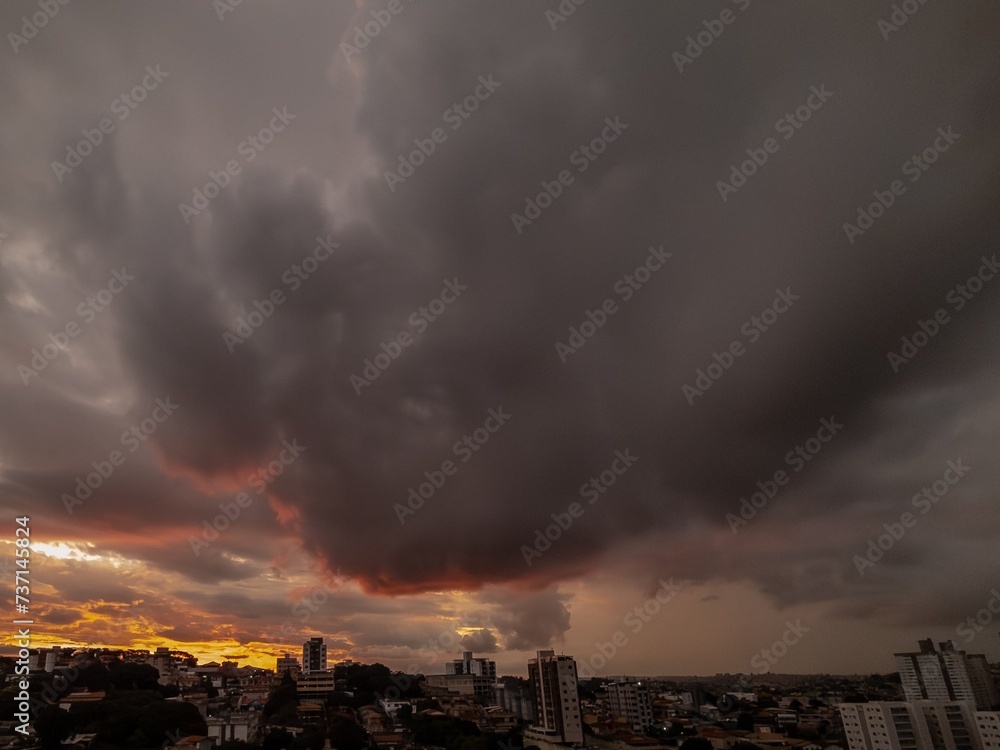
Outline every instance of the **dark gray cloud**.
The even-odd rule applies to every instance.
[[[492,600],[500,607],[491,618],[508,650],[529,650],[561,642],[570,625],[570,612],[566,604],[566,597],[553,590],[528,594],[498,591]]]
[[[890,8],[763,3],[585,5],[554,30],[536,2],[411,4],[349,62],[339,47],[378,5],[244,5],[220,21],[204,3],[172,3],[169,13],[115,2],[67,7],[0,69],[7,127],[0,141],[0,231],[9,233],[2,246],[0,481],[7,506],[35,508],[55,537],[99,538],[106,549],[201,585],[259,582],[290,538],[375,594],[407,595],[499,585],[508,596],[469,639],[485,651],[535,648],[563,638],[571,616],[557,585],[609,567],[644,587],[659,576],[753,584],[780,608],[810,602],[840,617],[945,626],[979,606],[984,584],[995,577],[997,393],[995,379],[997,279],[959,306],[949,294],[996,251],[996,11],[983,4],[928,5],[886,40],[875,24]],[[910,498],[960,456],[974,469],[863,577],[851,558],[910,506]],[[59,496],[121,444],[121,435],[168,395],[181,406],[81,509],[67,515]],[[170,75],[61,183],[49,167],[156,63]],[[188,540],[281,452],[285,440],[306,448],[208,550],[195,557]],[[789,485],[734,536],[725,515],[780,468],[793,473]],[[899,178],[907,188],[868,231],[849,242],[842,226]],[[886,357],[941,307],[950,319],[897,374]],[[17,369],[71,320],[82,330],[27,386]],[[529,567],[521,550],[574,501],[586,511]],[[177,209],[232,159],[241,170],[190,224]],[[510,218],[565,169],[574,181],[520,233]],[[771,136],[779,148],[724,202],[716,185]],[[681,73],[674,58],[725,7],[736,19]],[[555,349],[610,297],[618,310],[564,363]],[[831,417],[845,428],[798,472],[785,457]],[[591,506],[579,492],[626,448],[639,459]],[[682,390],[735,341],[746,351],[691,404]],[[89,323],[76,309],[124,266],[136,277]],[[445,137],[405,181],[390,188],[383,175],[440,127]],[[224,339],[277,288],[286,299],[231,353]],[[961,135],[914,183],[903,165],[938,139],[938,127]],[[241,145],[284,106],[295,118],[249,162]],[[449,459],[458,469],[411,515],[396,508]],[[660,247],[672,256],[626,299],[615,285]],[[358,393],[355,382],[403,330],[416,340]],[[581,173],[572,154],[606,130],[608,119],[627,125]],[[513,415],[472,454],[454,447],[486,422],[491,408]],[[797,130],[775,124],[807,102],[815,86],[834,93]],[[780,291],[797,297],[766,332],[746,334]],[[464,120],[451,108],[476,92],[482,75],[501,83]],[[354,644],[420,644],[374,623]],[[0,31],[15,30],[34,3],[10,3],[0,13]],[[454,280],[466,289],[440,313],[420,313]],[[340,245],[302,277],[320,238]],[[253,618],[253,596],[226,603]],[[84,588],[72,601],[115,592]]]
[[[467,634],[462,637],[462,644],[463,650],[469,650],[478,653],[494,653],[500,650],[500,645],[497,641],[495,634],[489,629],[484,628],[477,631]]]

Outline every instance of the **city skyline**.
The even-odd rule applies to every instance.
[[[766,678],[762,684],[730,675],[700,680],[664,680],[630,676],[581,682],[576,658],[540,649],[528,662],[528,679],[496,677],[496,664],[469,651],[444,665],[445,673],[416,677],[348,660],[328,668],[323,662],[324,640],[315,636],[303,643],[303,672],[296,658],[280,657],[273,670],[237,666],[235,662],[199,664],[186,653],[159,647],[155,652],[56,649],[23,654],[12,661],[29,676],[19,683],[24,696],[16,733],[30,735],[31,707],[42,737],[71,734],[71,726],[99,730],[87,737],[109,736],[106,716],[126,723],[127,731],[114,730],[115,747],[132,727],[153,743],[163,737],[174,747],[236,739],[254,744],[292,738],[286,728],[307,729],[315,746],[325,739],[392,748],[419,747],[442,741],[457,730],[463,744],[477,743],[483,748],[534,744],[547,750],[560,750],[610,740],[624,747],[681,748],[688,750],[743,744],[783,750],[923,750],[996,750],[1000,745],[1000,702],[997,691],[996,668],[946,642],[919,641],[919,651],[895,653],[899,678],[816,676],[803,679]],[[145,704],[144,714],[174,715],[174,730],[150,727],[135,711],[121,711],[123,700]]]

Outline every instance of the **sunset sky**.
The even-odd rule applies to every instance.
[[[807,631],[772,671],[846,673],[893,670],[891,655],[929,636],[1000,660],[1000,618],[981,631],[957,628],[984,608],[1000,583],[998,316],[998,10],[985,2],[927,2],[890,31],[892,3],[712,2],[461,0],[70,2],[49,18],[35,1],[11,0],[0,7],[0,501],[8,532],[0,563],[13,586],[15,516],[31,516],[34,645],[175,646],[209,659],[266,665],[315,634],[325,636],[332,656],[434,674],[464,649],[492,656],[503,674],[523,674],[535,649],[552,648],[586,661],[620,629],[628,639],[599,674],[741,673],[795,622]]]

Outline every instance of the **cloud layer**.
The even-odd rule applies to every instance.
[[[93,542],[102,561],[82,560],[45,581],[70,606],[107,602],[106,618],[152,593],[158,575],[187,617],[161,633],[178,641],[266,642],[290,609],[286,573],[303,586],[311,559],[355,582],[321,628],[351,651],[407,659],[446,629],[475,651],[525,651],[572,639],[587,580],[604,575],[646,594],[665,575],[702,587],[736,584],[761,592],[774,610],[805,605],[834,622],[948,629],[980,607],[997,573],[996,448],[1000,414],[995,376],[997,291],[992,260],[997,238],[996,13],[980,4],[928,5],[889,38],[876,23],[892,10],[736,2],[683,8],[648,2],[615,7],[592,0],[558,23],[536,3],[406,3],[364,48],[352,49],[384,6],[244,5],[222,19],[201,3],[142,10],[68,5],[0,70],[6,125],[0,145],[0,229],[3,233],[0,488],[8,508],[29,510],[46,539]],[[862,576],[856,558],[907,510],[917,522]],[[924,514],[914,497],[960,459],[972,468]],[[158,64],[169,75],[121,120],[112,105]],[[106,116],[115,126],[67,175],[52,170]],[[125,460],[83,501],[75,487],[116,452]],[[783,470],[789,480],[753,515],[740,502]],[[16,31],[34,5],[13,3],[0,14],[0,28]],[[102,566],[117,558],[142,563],[135,581]],[[393,624],[403,612],[427,621],[407,636]],[[179,405],[165,421],[148,421],[159,398]],[[825,419],[844,425],[829,441],[816,439]],[[281,453],[292,442],[305,448],[287,463]],[[473,609],[448,626],[457,601]],[[135,277],[117,292],[114,271]],[[616,451],[638,457],[623,472]],[[542,553],[527,565],[524,546]]]

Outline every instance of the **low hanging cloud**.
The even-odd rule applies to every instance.
[[[983,6],[931,6],[886,40],[875,9],[752,3],[681,73],[673,56],[704,29],[703,6],[586,4],[555,28],[534,3],[411,5],[349,62],[337,46],[374,7],[238,8],[222,23],[195,3],[171,7],[172,21],[124,8],[107,17],[70,5],[0,73],[0,91],[11,104],[7,139],[0,143],[0,231],[5,231],[0,324],[3,358],[0,488],[6,506],[30,509],[52,535],[99,539],[102,547],[204,586],[259,579],[289,540],[378,596],[417,597],[443,591],[479,591],[501,608],[462,644],[483,653],[558,643],[570,629],[570,611],[558,585],[602,571],[645,585],[658,576],[748,583],[782,607],[811,602],[847,618],[945,625],[976,606],[996,560],[994,438],[1000,418],[990,355],[996,351],[994,256],[998,148],[993,133],[997,15]],[[161,64],[171,76],[61,183],[49,168],[146,65]],[[860,577],[851,559],[959,456],[973,469],[869,575]],[[61,498],[166,396],[180,406],[70,519]],[[25,385],[18,373],[108,280],[121,267],[136,277]],[[241,492],[256,499],[197,559],[188,541]],[[781,469],[791,478],[735,535],[725,517]],[[177,211],[231,159],[242,167],[194,219]],[[283,107],[296,118],[250,161],[238,147]],[[274,461],[287,440],[305,447],[257,496],[248,479]],[[555,523],[550,550],[528,567],[520,550]],[[152,39],[163,43],[92,57],[110,38]],[[811,447],[824,418],[843,423],[843,432],[815,453]],[[767,155],[723,202],[716,184]],[[601,478],[624,449],[639,459],[609,486]],[[212,67],[222,57],[246,63],[236,79]],[[402,158],[413,167],[405,182],[386,184]],[[261,52],[267,39],[286,39],[281,57]],[[832,93],[819,108],[803,103],[822,86]],[[774,124],[792,114],[798,124],[787,139]],[[603,490],[593,504],[581,488],[595,481]],[[5,29],[21,17],[12,5],[1,14]],[[939,127],[960,134],[941,151]],[[651,247],[671,255],[653,271]],[[494,430],[490,409],[511,415]],[[898,178],[906,191],[881,199]],[[911,162],[934,148],[924,170]],[[486,98],[483,77],[500,83]]]
[[[461,644],[463,649],[477,653],[494,653],[500,650],[500,645],[497,640],[495,635],[490,629],[484,628],[480,630],[467,634],[462,637]]]

